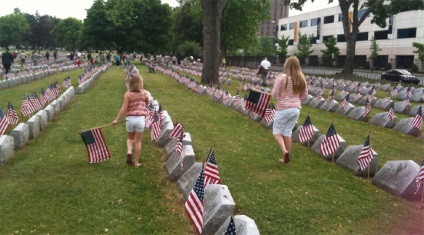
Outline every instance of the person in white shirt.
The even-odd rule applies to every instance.
[[[262,79],[262,86],[266,86],[266,83],[265,83],[268,73],[268,72],[271,68],[271,64],[267,59],[266,57],[261,61],[262,71],[261,75]]]

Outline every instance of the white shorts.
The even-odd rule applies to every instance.
[[[126,119],[126,131],[129,132],[144,132],[145,126],[145,116],[127,116]]]
[[[296,108],[288,108],[290,109],[277,110],[275,113],[273,125],[273,135],[278,134],[282,135],[286,137],[291,137],[293,128],[297,122],[300,113],[300,109]]]

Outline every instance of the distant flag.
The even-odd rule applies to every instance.
[[[412,125],[413,126],[420,130],[422,129],[423,115],[422,117],[423,113],[422,115],[422,109],[420,105],[418,109],[418,110],[411,123]]]
[[[71,78],[70,77],[66,77],[62,83],[62,86],[65,88],[67,88],[71,86]]]
[[[320,101],[322,97],[322,96],[325,92],[325,89],[323,88],[321,88],[318,93],[316,98],[316,102]]]
[[[407,89],[407,91],[406,91],[408,96],[411,97],[413,94],[414,89],[415,89],[412,85],[411,83]]]
[[[354,97],[355,102],[356,101],[360,99],[362,96],[360,93],[361,92],[356,92],[355,96]]]
[[[240,100],[240,106],[243,112],[246,111],[246,105],[247,95],[245,95],[243,99]]]
[[[423,181],[424,181],[424,158],[421,164],[420,169],[416,178],[416,184],[417,188],[416,192],[418,192],[421,186]]]
[[[333,90],[332,89],[327,99],[327,104],[330,104],[333,100],[334,99],[334,95],[335,91]]]
[[[205,169],[205,176],[204,185],[206,188],[206,185],[211,184],[220,184],[220,180],[217,163],[215,155],[214,149],[212,148],[209,153],[206,162]]]
[[[396,85],[395,85],[391,92],[391,96],[396,96],[398,94],[398,90]]]
[[[43,106],[41,104],[40,100],[39,100],[37,95],[35,91],[32,93],[31,100],[30,98],[31,103],[36,110],[39,110],[43,108]]]
[[[394,102],[392,102],[389,109],[387,113],[387,117],[389,120],[393,120],[394,118]]]
[[[326,134],[326,135],[320,145],[320,149],[322,154],[326,156],[335,153],[335,151],[339,148],[340,144],[340,142],[334,126],[332,123],[331,125]]]
[[[364,109],[363,117],[367,117],[369,114],[371,110],[371,105],[369,100],[367,99],[366,98]]]
[[[358,83],[356,91],[357,91],[358,94],[362,89],[361,83]]]
[[[153,122],[154,112],[155,114],[155,109],[152,104],[153,103],[150,103],[147,108],[146,126],[146,128],[150,128],[151,124]]]
[[[8,109],[6,115],[9,122],[15,125],[17,125],[19,123],[19,119],[16,111],[13,107],[13,106],[9,100],[8,107]]]
[[[239,91],[237,90],[236,94],[233,99],[232,103],[233,105],[238,104],[239,100],[240,102]]]
[[[310,116],[308,115],[302,126],[302,127],[299,133],[299,141],[301,142],[305,142],[309,140],[310,140],[314,133],[314,130],[313,125],[311,121]]]
[[[151,139],[152,141],[157,139],[159,136],[161,132],[161,119],[157,112],[155,111],[151,125]]]
[[[181,123],[177,122],[174,127],[174,128],[171,133],[170,136],[171,140],[173,138],[175,138],[179,137],[182,132],[184,131],[184,127]]]
[[[246,108],[259,115],[263,117],[267,108],[271,97],[270,94],[268,94],[252,90],[251,90],[249,94],[248,98],[246,102]]]
[[[44,107],[47,103],[48,102],[48,98],[47,98],[43,87],[41,88],[40,99],[41,105]]]
[[[368,135],[363,146],[359,156],[357,160],[357,162],[360,167],[361,171],[362,171],[367,168],[373,157],[372,148],[371,150],[370,143],[370,135]]]
[[[29,116],[33,111],[31,110],[33,110],[31,106],[31,104],[27,95],[25,95],[24,99],[21,106],[21,112],[23,116]]]
[[[199,235],[202,233],[203,224],[204,208],[204,169],[202,169],[199,176],[196,181],[196,182],[187,199],[184,206],[186,213],[196,230]]]
[[[88,157],[89,163],[94,163],[109,159],[110,159],[110,153],[106,144],[105,139],[104,139],[100,128],[97,128],[81,133],[81,136],[86,146]]]
[[[410,106],[410,99],[408,95],[406,95],[402,104],[403,109],[404,108],[408,108],[406,107]]]
[[[376,93],[376,89],[375,86],[372,86],[372,87],[368,93],[367,92],[367,96],[366,94],[368,100],[370,101],[374,100],[374,97]]]
[[[230,222],[224,235],[236,235],[237,233],[236,234],[236,229],[233,217],[231,216]]]
[[[266,109],[264,118],[267,123],[269,124],[274,121],[275,111],[276,111],[274,106],[273,103],[270,103],[267,109]]]
[[[343,98],[342,105],[345,112],[349,103],[349,98],[350,94],[348,92],[347,94],[344,99]]]
[[[6,115],[3,112],[1,108],[0,109],[0,136],[4,134],[7,129],[9,125],[9,122]]]
[[[176,152],[180,155],[181,159],[181,169],[183,169],[184,165],[184,155],[182,154],[183,150],[183,146],[184,132],[182,131],[179,136],[177,140]]]
[[[388,92],[387,96],[384,98],[382,102],[385,103],[387,103],[391,101],[391,92]]]
[[[348,94],[347,90],[348,86],[347,85],[345,86],[344,87],[341,92],[340,94],[342,97],[346,96],[347,92]]]

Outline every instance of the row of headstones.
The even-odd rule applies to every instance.
[[[70,86],[66,91],[61,94],[61,96],[53,101],[43,109],[38,111],[35,115],[28,119],[27,123],[22,122],[17,125],[12,131],[9,135],[4,135],[0,136],[0,166],[12,158],[14,154],[14,150],[22,148],[27,145],[30,140],[38,136],[41,131],[46,127],[48,122],[52,122],[55,116],[59,114],[64,107],[72,100],[76,92],[73,86]],[[109,67],[105,65],[105,68],[101,70],[103,72]],[[91,78],[87,80],[95,80]],[[96,78],[99,76],[97,74]]]
[[[107,63],[107,64],[102,65],[102,67],[97,71],[88,79],[79,85],[76,90],[76,94],[80,94],[85,92],[87,90],[93,86],[96,80],[99,76],[100,74],[105,72],[112,64],[111,63]]]
[[[360,121],[368,121],[368,116],[364,116],[365,106],[356,107],[350,103],[347,104],[346,109],[335,100],[328,102],[323,98],[319,99],[310,95],[304,100],[302,100],[302,104],[312,107],[346,116],[352,119]],[[374,125],[383,127],[388,128],[392,128],[397,131],[424,139],[424,134],[420,133],[420,130],[411,124],[413,117],[401,119],[397,124],[396,121],[397,119],[395,115],[391,121],[387,116],[387,112],[377,113],[371,120],[370,123]],[[374,107],[378,108],[383,107],[388,110],[383,100],[379,100],[375,102]],[[411,110],[416,114],[420,106],[419,104]],[[363,97],[360,104],[364,104],[367,97]],[[402,104],[395,105],[395,111],[396,107],[402,105]],[[424,105],[421,104],[422,108],[424,108]]]
[[[332,156],[324,156],[321,152],[320,146],[326,135],[320,135],[318,129],[314,128],[314,134],[309,143],[303,143],[325,159],[329,161],[335,161],[335,163],[353,172],[354,175],[359,176],[363,176],[367,175],[374,176],[372,180],[372,184],[385,191],[394,195],[410,200],[416,200],[420,198],[421,192],[416,192],[417,188],[415,180],[421,167],[418,164],[411,160],[387,161],[381,169],[377,173],[378,157],[378,153],[373,150],[373,158],[366,169],[361,170],[357,162],[359,156],[362,149],[363,145],[355,145],[346,147],[347,145],[345,140],[339,135],[337,135],[340,142],[340,146]],[[211,97],[213,101],[220,103],[237,111],[255,121],[260,122],[260,125],[266,128],[272,128],[273,122],[268,123],[265,119],[249,110],[245,110],[239,105],[233,103],[234,96],[225,101],[212,95]],[[293,135],[292,137],[294,142],[299,142],[298,136],[301,128],[296,124],[293,130]],[[199,90],[192,90],[196,92],[200,95],[207,95],[206,87],[202,86]]]
[[[177,139],[171,139],[170,135],[174,127],[171,117],[165,109],[162,113],[162,121],[161,132],[159,136],[155,141],[159,147],[163,147],[166,153],[163,158],[165,162],[165,169],[167,177],[170,181],[175,182],[179,190],[186,200],[194,186],[203,166],[202,162],[196,162],[196,157],[192,145],[191,134],[185,131],[183,141],[183,149],[181,155],[176,151]],[[234,212],[235,207],[235,203],[227,186],[220,184],[210,184],[205,187],[204,196],[204,213],[202,234],[224,234]],[[236,215],[233,217],[237,234],[247,234],[251,235],[260,234],[255,222],[246,215]],[[159,105],[157,101],[152,99],[152,105],[158,111]]]

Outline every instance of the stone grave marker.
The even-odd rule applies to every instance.
[[[377,172],[378,156],[377,152],[376,152],[372,149],[373,153],[373,157],[367,168],[362,171],[360,168],[359,163],[358,165],[357,160],[360,155],[363,145],[354,145],[352,146],[348,146],[341,156],[336,160],[336,164],[337,164],[351,171],[354,175],[359,176],[368,176],[368,167],[369,169],[369,175],[372,176]]]

